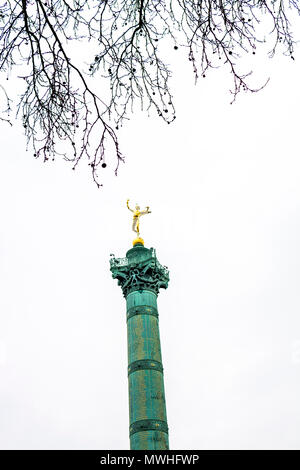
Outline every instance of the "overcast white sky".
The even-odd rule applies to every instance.
[[[120,141],[126,161],[115,178],[111,162],[103,173],[104,189],[96,189],[83,163],[75,173],[66,162],[45,164],[26,153],[21,128],[1,125],[0,194],[1,205],[0,244],[0,447],[7,449],[129,449],[125,299],[109,271],[109,254],[124,257],[132,242],[130,213],[126,210],[126,199],[151,207],[152,214],[142,219],[141,232],[147,247],[156,247],[159,261],[170,268],[170,283],[167,291],[162,291],[158,299],[170,442],[171,449],[300,448],[300,294],[300,215],[299,104],[300,50],[295,62],[281,56],[268,62],[258,54],[247,59],[250,66],[255,65],[257,83],[271,75],[270,84],[257,95],[240,95],[236,104],[230,106],[230,78],[222,71],[212,72],[195,87],[187,62],[185,68],[178,55],[173,87],[177,111],[177,120],[171,126],[137,112],[120,132]]]

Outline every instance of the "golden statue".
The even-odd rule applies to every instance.
[[[149,206],[146,207],[146,210],[142,211],[140,210],[140,206],[136,205],[134,210],[129,207],[129,198],[127,201],[127,207],[133,214],[133,220],[132,229],[137,235],[137,239],[134,240],[133,245],[137,244],[135,243],[140,243],[144,244],[143,240],[140,236],[140,224],[139,226],[140,221],[140,217],[143,215],[151,213],[150,209],[149,211]]]

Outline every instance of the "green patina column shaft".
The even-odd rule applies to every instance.
[[[113,278],[118,279],[118,283],[121,287],[127,304],[128,363],[128,367],[130,435],[130,448],[137,450],[163,450],[169,448],[163,373],[158,321],[157,296],[160,288],[167,288],[169,279],[168,269],[159,263],[153,248],[149,249],[145,248],[142,243],[136,243],[134,247],[127,252],[126,258],[118,259],[112,255],[110,262]]]

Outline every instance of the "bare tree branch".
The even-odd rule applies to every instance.
[[[0,3],[0,69],[8,77],[22,69],[21,77],[24,86],[17,105],[17,113],[22,119],[28,142],[33,148],[35,157],[41,157],[46,161],[60,156],[73,162],[74,169],[83,157],[87,157],[94,181],[100,186],[98,170],[106,167],[109,155],[115,155],[115,172],[122,160],[116,133],[119,126],[131,114],[135,102],[140,103],[141,109],[149,110],[154,109],[165,122],[170,123],[175,119],[175,108],[169,85],[171,70],[164,55],[167,50],[182,48],[186,52],[196,80],[200,76],[205,77],[209,70],[223,65],[232,76],[232,102],[241,90],[255,92],[266,84],[253,88],[248,84],[252,70],[241,72],[239,58],[246,53],[255,54],[258,46],[266,41],[269,45],[269,57],[273,56],[278,48],[293,59],[295,42],[290,23],[292,13],[300,13],[298,0],[133,0],[8,0]],[[84,40],[96,47],[96,53],[87,66],[77,64],[73,45]],[[3,83],[1,89],[3,106],[1,119],[10,122],[11,100]],[[102,97],[89,85],[100,74],[101,79]],[[103,88],[105,81],[109,83],[109,94]],[[264,25],[270,25],[267,31]]]

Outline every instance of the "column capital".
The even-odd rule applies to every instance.
[[[141,244],[137,244],[127,252],[125,258],[117,258],[113,255],[111,255],[110,264],[110,268],[113,278],[118,280],[118,285],[120,285],[122,289],[125,298],[131,292],[143,290],[151,290],[157,295],[160,288],[167,288],[169,280],[169,272],[167,267],[160,264],[157,259],[155,249],[153,248],[148,249]]]

